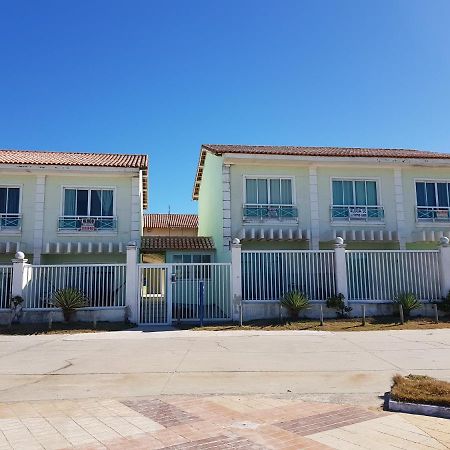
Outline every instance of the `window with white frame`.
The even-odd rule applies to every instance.
[[[416,181],[416,205],[417,207],[416,218],[421,221],[450,221],[450,182],[440,181]]]
[[[331,216],[332,220],[382,220],[384,216],[384,209],[379,205],[377,184],[376,180],[346,179],[332,179],[332,197]]]
[[[244,217],[256,217],[260,218],[269,217],[276,217],[280,218],[287,217],[296,217],[298,211],[294,208],[293,193],[293,184],[291,178],[255,178],[247,177],[245,180],[245,194]]]
[[[15,229],[20,228],[21,223],[20,212],[20,187],[4,186],[0,186],[0,230],[9,229]]]
[[[197,266],[194,264],[207,264],[211,263],[211,254],[179,254],[173,255],[173,264],[180,264],[179,266],[175,265],[175,274],[177,279],[185,279],[183,280],[192,279],[210,279],[210,266]],[[191,264],[189,265],[181,265],[182,264]]]
[[[59,225],[59,230],[68,230],[75,229],[79,231],[95,231],[102,230],[104,231],[116,229],[116,220],[114,217],[114,190],[109,188],[71,188],[64,188],[63,197],[63,217],[60,218]]]

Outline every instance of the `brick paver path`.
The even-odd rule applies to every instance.
[[[392,414],[373,409],[337,404],[304,402],[297,399],[259,396],[162,396],[155,398],[67,400],[0,403],[0,450],[13,449],[23,450],[34,449],[66,449],[73,448],[81,450],[107,449],[116,450],[139,449],[176,449],[180,450],[235,449],[257,450],[268,449],[380,449],[450,449],[450,420],[400,414]]]

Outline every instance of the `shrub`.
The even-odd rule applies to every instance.
[[[76,289],[70,288],[62,289],[54,293],[53,298],[52,305],[62,309],[65,321],[70,321],[72,314],[79,308],[87,306],[87,300],[84,294],[80,291]]]
[[[440,310],[444,312],[450,312],[450,290],[449,292],[445,298],[440,302],[437,302],[437,305]]]
[[[349,306],[346,306],[344,301],[345,299],[344,295],[341,293],[335,295],[330,297],[326,300],[326,304],[327,308],[334,309],[336,310],[337,317],[339,318],[343,318],[347,317],[349,312],[351,312],[353,308]]]
[[[396,305],[397,310],[399,310],[399,306],[402,305],[403,311],[405,317],[409,317],[411,311],[419,308],[422,306],[420,302],[417,298],[415,294],[410,292],[404,292],[397,295],[394,300],[394,304]]]
[[[280,301],[281,305],[288,310],[289,315],[291,319],[296,319],[298,316],[300,311],[309,308],[309,299],[304,293],[294,290],[295,291],[290,291],[284,294]]]

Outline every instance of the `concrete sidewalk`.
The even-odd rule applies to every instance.
[[[361,402],[367,405],[378,405],[382,394],[389,389],[392,375],[396,373],[426,374],[450,381],[450,329],[416,331],[351,332],[345,333],[294,331],[268,332],[240,331],[222,332],[168,331],[160,332],[128,331],[92,334],[33,336],[0,336],[0,401],[133,397],[172,394],[294,394],[308,400]]]

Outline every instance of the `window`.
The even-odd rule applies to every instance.
[[[64,191],[64,216],[86,216],[113,217],[113,190],[109,189],[82,189],[66,188]]]
[[[292,187],[292,183],[291,179],[276,178],[266,179],[258,179],[246,178],[246,204],[251,205],[293,205]]]
[[[292,180],[288,178],[245,178],[245,196],[244,217],[249,218],[254,217],[258,218],[271,217],[279,218],[288,217],[297,217],[297,209],[293,207],[293,199]]]
[[[384,216],[384,209],[378,205],[377,183],[373,180],[332,180],[332,199],[331,214],[332,220],[344,220],[348,221],[369,220],[382,220]]]
[[[20,187],[0,187],[0,229],[19,228],[21,220],[19,212],[20,206]]]
[[[187,266],[180,265],[176,267],[175,274],[177,279],[187,280],[190,279],[194,280],[199,279],[210,279],[210,266],[199,266],[191,265],[193,266],[185,265]],[[173,264],[207,264],[211,263],[211,255],[205,254],[179,254],[173,256]]]
[[[421,182],[416,182],[416,193],[417,215],[417,220],[446,221],[450,220],[449,210],[450,204],[450,183],[446,182],[433,182],[423,181]]]
[[[117,226],[117,221],[114,215],[114,189],[68,188],[65,188],[63,198],[63,215],[59,220],[59,231],[66,231],[72,230],[85,232],[90,231],[107,231],[116,230]]]

